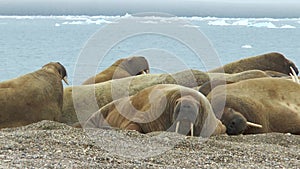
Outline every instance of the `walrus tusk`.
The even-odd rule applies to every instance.
[[[190,126],[191,132],[191,136],[194,136],[193,123],[191,123],[191,128]]]
[[[262,125],[250,122],[246,122],[247,125],[253,127],[262,128]]]
[[[296,82],[296,80],[294,76],[293,77],[292,73],[289,73],[289,74],[291,77],[293,82]]]
[[[176,126],[175,132],[178,133],[179,125],[180,125],[180,121],[177,121]]]
[[[291,72],[292,70],[292,75],[290,73],[290,77],[291,75],[293,80],[293,81],[299,84],[300,84],[298,77],[294,69],[290,66]]]
[[[68,77],[64,77],[63,80],[68,86],[69,84],[67,78]]]
[[[148,70],[143,70],[141,71],[136,75],[148,74]]]

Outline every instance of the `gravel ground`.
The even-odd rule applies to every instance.
[[[300,136],[288,134],[273,133],[254,135],[229,136],[225,135],[211,137],[208,139],[193,137],[188,137],[169,132],[159,132],[147,134],[140,134],[134,131],[108,130],[103,129],[95,130],[90,129],[88,130],[73,128],[67,125],[50,121],[43,121],[23,127],[4,129],[0,130],[0,168],[259,168],[300,168]]]

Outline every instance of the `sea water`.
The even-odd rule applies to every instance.
[[[150,34],[145,33],[123,39],[107,50],[105,56],[94,56],[101,58],[95,60],[93,65],[85,65],[87,70],[91,67],[98,66],[95,70],[88,72],[83,71],[79,81],[73,81],[76,68],[79,64],[79,57],[83,57],[82,52],[93,36],[103,28],[112,24],[117,24],[123,18],[133,17],[127,14],[126,16],[0,16],[0,82],[9,79],[40,69],[45,64],[52,61],[58,61],[64,65],[68,73],[69,79],[73,85],[78,85],[88,77],[104,69],[114,63],[117,59],[137,54],[149,58],[150,70],[153,73],[174,72],[189,68],[205,71],[209,69],[200,57],[198,60],[193,50],[188,48],[172,38],[165,37],[159,34]],[[218,56],[220,65],[235,61],[242,58],[270,52],[280,52],[299,66],[300,62],[299,53],[300,55],[300,18],[288,18],[284,19],[268,18],[226,18],[204,17],[172,17],[168,19],[169,22],[181,20],[186,21],[185,28],[192,27],[200,31],[206,37]],[[97,40],[99,44],[108,42],[110,38]],[[159,24],[150,19],[147,24]],[[125,27],[120,26],[119,32],[125,31]],[[114,31],[108,36],[114,38]],[[151,49],[156,49],[147,55]],[[174,57],[181,62],[174,61]]]

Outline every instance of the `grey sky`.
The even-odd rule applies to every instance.
[[[168,13],[179,16],[207,16],[230,17],[300,17],[300,1],[296,0],[0,0],[0,15],[123,15],[127,13],[154,12],[161,12]]]

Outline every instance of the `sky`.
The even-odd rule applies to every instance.
[[[158,12],[167,13],[178,16],[205,16],[228,17],[265,17],[284,18],[293,17],[300,18],[300,0],[0,0],[0,15],[123,15],[127,13],[134,14],[134,13],[151,12]]]

